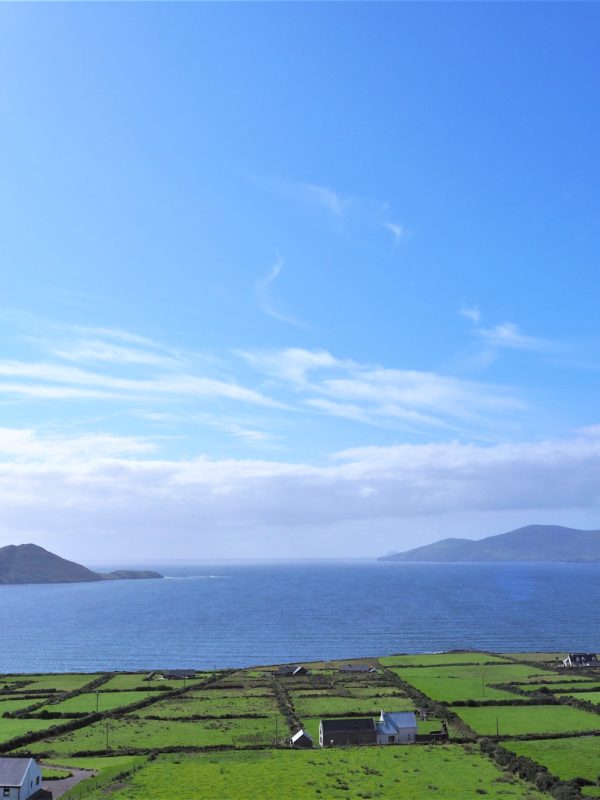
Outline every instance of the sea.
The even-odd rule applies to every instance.
[[[600,564],[414,564],[368,561],[221,563],[181,566],[153,565],[166,579],[73,584],[0,586],[0,673],[188,668],[206,669],[379,656],[396,653],[424,653],[471,648],[501,652],[540,651],[600,651]]]

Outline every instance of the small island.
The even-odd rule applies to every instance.
[[[0,548],[0,585],[15,584],[44,584],[94,582],[109,580],[155,579],[164,578],[160,573],[152,571],[120,570],[104,574],[91,570],[86,567],[56,555],[35,544],[24,544],[20,545],[10,545]]]

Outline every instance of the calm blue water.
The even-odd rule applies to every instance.
[[[129,581],[70,585],[0,586],[0,672],[136,669],[166,667],[221,667],[470,648],[504,651],[549,650],[600,651],[600,565],[420,565],[367,562],[279,564],[219,564],[160,570],[172,578],[161,581]]]

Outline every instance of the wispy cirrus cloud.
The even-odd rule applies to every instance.
[[[494,416],[494,425],[498,425],[498,415],[524,411],[525,403],[505,388],[426,371],[394,369],[337,358],[327,351],[291,348],[276,351],[239,353],[256,370],[270,377],[280,380],[296,393],[306,406],[330,415],[343,417],[367,423],[420,430],[434,429],[461,430],[465,428],[485,428],[487,416]]]
[[[550,340],[523,334],[517,324],[506,322],[489,329],[478,329],[477,333],[485,342],[494,347],[536,352],[549,352],[561,349],[557,343]]]
[[[270,290],[273,284],[282,272],[284,264],[283,259],[279,258],[271,267],[256,283],[255,288],[255,294],[261,311],[271,317],[277,320],[297,327],[301,327],[301,323],[293,317],[283,313],[274,307],[270,295]]]

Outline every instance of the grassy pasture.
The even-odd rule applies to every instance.
[[[577,692],[569,693],[567,696],[597,704],[600,704],[600,691],[595,691],[593,692]]]
[[[220,745],[246,746],[259,744],[267,746],[274,740],[276,716],[280,736],[287,734],[287,727],[283,718],[277,713],[266,719],[234,719],[191,721],[151,720],[126,717],[109,720],[108,735],[109,748],[116,752],[130,749],[151,750],[177,746],[188,747],[204,747]],[[96,752],[106,750],[106,722],[102,721],[60,736],[38,742],[27,747],[28,752],[50,753],[54,759],[82,751]]]
[[[21,736],[29,732],[35,732],[44,730],[56,724],[57,720],[25,719],[10,719],[0,717],[0,744],[14,738]]]
[[[518,697],[516,693],[494,688],[489,684],[506,683],[519,680],[523,681],[531,676],[540,674],[534,669],[526,665],[508,664],[506,665],[492,665],[420,668],[391,668],[398,676],[435,700],[445,700],[449,702],[473,699],[479,700],[513,698]]]
[[[578,709],[560,705],[548,706],[540,705],[538,706],[511,706],[460,708],[455,709],[459,716],[476,732],[485,736],[496,734],[496,721],[497,719],[500,736],[510,736],[527,734],[562,733],[600,730],[600,716],[595,714]],[[600,751],[600,740],[596,741]]]
[[[500,656],[477,652],[465,652],[453,653],[441,653],[417,655],[397,655],[382,657],[377,660],[384,666],[415,666],[424,667],[444,665],[450,665],[470,663],[473,664],[483,664],[501,662],[512,663]]]
[[[170,700],[165,700],[134,712],[139,717],[157,716],[166,718],[173,717],[208,716],[220,717],[230,715],[236,715],[240,716],[253,714],[260,715],[273,715],[277,709],[274,695],[255,694],[249,695],[242,691],[226,691],[212,690],[207,692],[195,692]]]
[[[53,674],[27,675],[21,676],[21,680],[27,681],[25,688],[26,691],[36,691],[40,690],[47,691],[68,692],[77,690],[99,677],[99,674]],[[0,679],[0,685],[3,685],[3,679]]]
[[[585,682],[580,680],[581,681],[561,681],[549,683],[535,683],[521,684],[518,688],[523,691],[530,692],[538,691],[545,688],[552,692],[555,690],[561,690],[563,689],[577,691],[585,688],[594,689],[598,688],[600,691],[600,682],[589,681]]]
[[[147,694],[133,691],[129,692],[120,691],[118,692],[99,692],[97,697],[96,692],[83,693],[57,703],[49,703],[37,712],[47,711],[67,714],[72,713],[94,713],[97,707],[100,712],[110,710],[145,700]]]
[[[378,716],[382,709],[397,711],[410,711],[414,709],[414,704],[411,699],[393,694],[386,696],[346,697],[330,696],[323,692],[323,697],[304,697],[292,694],[295,710],[300,717],[325,716],[337,715],[342,716],[348,713],[356,712],[368,716]]]
[[[545,767],[555,775],[564,780],[570,780],[576,778],[582,778],[592,781],[600,780],[600,739],[596,737],[576,737],[572,738],[502,742],[505,748],[517,754],[529,757]]]
[[[543,796],[518,781],[505,782],[492,764],[477,753],[469,753],[459,747],[446,746],[426,748],[357,748],[353,749],[297,752],[267,750],[253,753],[214,753],[203,755],[161,757],[134,774],[125,786],[111,793],[112,800],[188,800],[191,786],[201,786],[203,797],[234,798],[238,800],[279,800],[283,797],[315,799],[332,798],[401,798],[405,800],[418,800],[431,795],[443,798],[473,798],[478,796],[478,789],[484,789],[488,800],[541,800]],[[98,794],[89,799],[94,800],[104,795]]]
[[[5,695],[0,700],[0,718],[7,712],[11,712],[22,709],[41,701],[46,698],[41,697],[39,698],[34,698],[10,697],[10,695]]]

